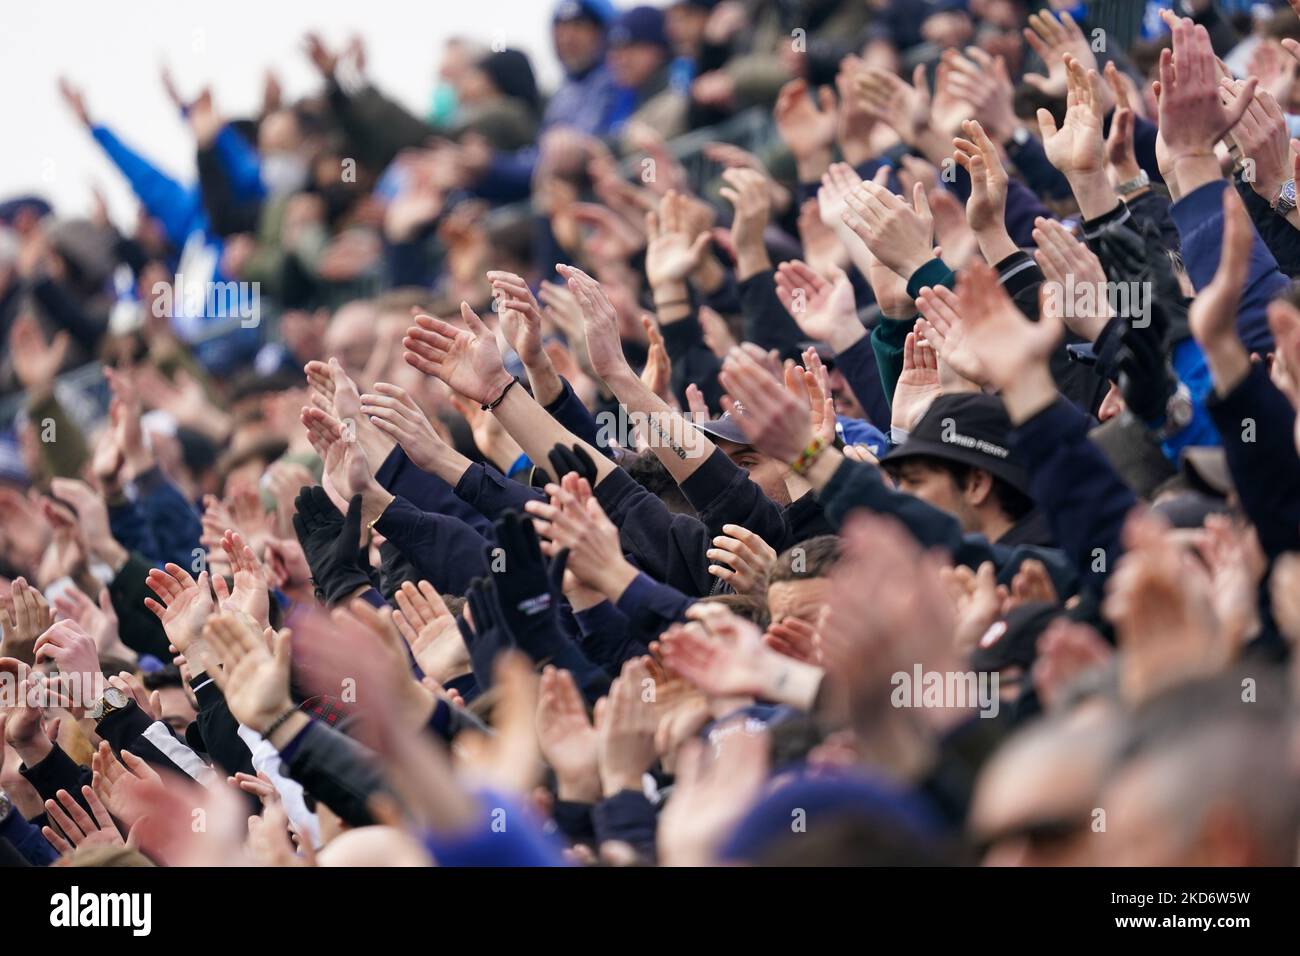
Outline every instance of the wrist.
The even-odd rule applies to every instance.
[[[602,574],[599,581],[591,582],[593,587],[606,597],[610,602],[616,604],[638,574],[637,570],[625,560],[619,560],[608,571]]]
[[[1174,160],[1172,164],[1173,173],[1178,182],[1181,195],[1189,194],[1204,184],[1222,179],[1223,174],[1216,156],[1212,153],[1188,153]]]
[[[366,529],[372,529],[373,525],[382,515],[394,499],[393,495],[372,480],[370,484],[362,491],[362,501],[361,522]]]
[[[772,267],[771,262],[764,245],[760,242],[756,244],[747,244],[736,249],[736,272],[738,281],[743,281],[762,272],[769,271]]]
[[[32,768],[47,758],[55,746],[44,732],[39,731],[29,739],[22,741],[8,741],[28,769]]]
[[[1081,215],[1087,220],[1094,220],[1114,210],[1120,201],[1109,181],[1104,170],[1069,173],[1067,178],[1080,209]]]
[[[800,183],[814,183],[820,180],[829,168],[831,163],[832,153],[829,147],[820,147],[814,150],[795,157],[796,170]]]
[[[835,354],[839,355],[847,351],[859,341],[867,335],[866,328],[854,315],[852,322],[847,321],[836,324],[828,337],[827,342]]]
[[[639,793],[643,793],[642,780],[642,774],[630,771],[612,772],[604,776],[602,781],[604,797],[610,798],[625,790]]]
[[[89,546],[94,556],[110,568],[116,576],[129,558],[129,552],[110,536],[107,540],[99,541]]]
[[[1011,238],[1004,225],[1005,214],[995,224],[984,229],[976,231],[977,244],[989,265],[993,266],[1019,251],[1019,248]]]
[[[1013,426],[1019,426],[1052,404],[1057,396],[1056,385],[1046,362],[1036,362],[1033,366],[1013,378],[999,391]]]
[[[559,397],[563,390],[560,378],[548,356],[543,351],[537,359],[524,363],[534,398],[544,407],[552,403]]]
[[[500,367],[491,374],[483,392],[484,398],[479,403],[480,405],[491,404],[500,400],[505,393],[506,389],[512,385],[516,380],[504,367]]]
[[[310,722],[310,717],[300,712],[295,712],[273,729],[267,739],[278,751],[282,751]],[[268,726],[276,717],[289,709],[293,704],[286,698],[283,707],[267,718],[264,726]]]
[[[557,775],[557,796],[561,801],[584,804],[594,804],[600,801],[603,794],[603,790],[599,774],[593,771],[588,773]]]
[[[1202,349],[1213,380],[1215,391],[1221,397],[1228,395],[1250,374],[1251,362],[1249,354],[1239,339],[1233,335],[1224,337],[1222,341],[1202,344]]]

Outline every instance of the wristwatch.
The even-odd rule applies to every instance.
[[[1143,168],[1137,176],[1127,181],[1118,184],[1115,188],[1116,193],[1121,197],[1127,197],[1150,185],[1150,178],[1147,171]]]
[[[1290,179],[1283,183],[1271,205],[1274,212],[1284,217],[1297,208],[1296,183],[1295,179]]]
[[[105,689],[103,695],[98,699],[88,715],[92,719],[97,723],[104,718],[113,713],[121,710],[128,706],[129,700],[126,694],[115,688],[110,687]]]
[[[4,790],[0,790],[0,823],[2,823],[7,819],[13,808],[12,800]]]
[[[1180,381],[1177,388],[1167,401],[1165,421],[1161,428],[1157,431],[1156,436],[1160,441],[1165,441],[1171,438],[1184,428],[1191,422],[1194,415],[1194,406],[1190,392],[1187,386]]]

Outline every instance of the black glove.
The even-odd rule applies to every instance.
[[[516,644],[537,663],[550,663],[570,671],[588,699],[593,700],[608,687],[608,676],[587,658],[561,627],[562,581],[568,552],[561,552],[549,565],[542,554],[538,537],[532,520],[510,511],[495,523],[495,541],[503,554],[502,569],[493,574],[500,620]],[[488,548],[488,562],[492,568],[493,549]]]
[[[1118,355],[1119,387],[1129,411],[1141,421],[1150,425],[1160,425],[1164,420],[1169,400],[1177,390],[1179,380],[1170,365],[1164,341],[1168,323],[1155,321],[1157,309],[1153,311],[1151,324],[1144,328],[1134,328],[1131,324],[1126,326],[1121,338],[1122,344]]]
[[[343,600],[359,588],[373,586],[368,556],[360,547],[361,495],[352,496],[346,516],[341,515],[321,486],[303,487],[295,501],[294,528],[311,571],[318,598],[327,604],[333,604]]]
[[[469,652],[472,672],[476,683],[481,692],[489,689],[492,682],[492,666],[497,654],[513,645],[510,635],[501,622],[492,578],[475,579],[466,595],[468,609],[473,620],[473,628],[462,614],[458,621],[461,635]]]
[[[557,483],[566,473],[575,472],[594,487],[597,479],[596,465],[583,446],[575,444],[572,448],[558,444],[547,454],[551,469]]]

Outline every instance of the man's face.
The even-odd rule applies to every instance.
[[[329,325],[325,338],[325,350],[327,355],[338,358],[344,369],[363,389],[371,384],[363,380],[366,365],[375,348],[376,340],[376,317],[373,308],[367,303],[356,302],[345,305],[336,312]]]
[[[675,51],[680,55],[690,55],[702,40],[709,17],[708,11],[701,7],[686,3],[679,3],[665,9],[665,29]]]
[[[647,83],[661,67],[665,58],[662,50],[653,44],[633,43],[611,48],[608,54],[608,65],[616,83],[625,88],[638,89]]]
[[[196,716],[196,711],[186,691],[180,687],[166,687],[159,690],[161,705],[160,719],[170,727],[175,733],[183,738],[186,729]]]
[[[974,516],[960,489],[950,473],[943,469],[925,462],[912,460],[901,463],[896,471],[899,488],[904,491],[960,519],[964,530],[970,531],[975,527]]]
[[[1092,830],[1091,804],[1096,768],[1091,762],[1074,762],[1069,754],[1060,752],[1058,757],[1045,756],[1042,747],[1031,752],[1019,751],[994,759],[980,779],[971,810],[971,827],[976,840],[989,843],[982,864],[989,866],[1068,866],[1095,865],[1099,846],[1098,837]]]
[[[767,600],[770,619],[775,624],[787,618],[796,618],[815,626],[819,619],[822,609],[831,598],[831,580],[824,577],[810,577],[800,579],[786,580],[772,583],[768,589]]]
[[[556,23],[553,27],[553,43],[557,57],[566,71],[573,73],[585,70],[594,64],[600,56],[602,44],[602,31],[598,26],[586,20]]]
[[[837,414],[852,418],[866,420],[868,416],[850,387],[842,372],[838,368],[834,368],[829,371],[829,382]]]
[[[1150,760],[1139,759],[1122,770],[1111,783],[1103,795],[1103,805],[1108,808],[1108,829],[1102,864],[1110,866],[1172,866],[1207,865],[1210,861],[1199,859],[1178,835],[1174,815],[1168,812],[1160,796],[1164,791],[1165,785],[1158,767]]]
[[[791,502],[785,482],[788,466],[758,452],[753,447],[720,440],[717,443],[737,466],[747,470],[751,481],[758,485],[767,497],[783,507]]]

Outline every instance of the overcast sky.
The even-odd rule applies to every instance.
[[[2,0],[0,4],[0,143],[0,200],[22,192],[38,192],[52,201],[61,215],[83,215],[89,208],[91,183],[102,186],[118,225],[128,225],[136,207],[128,186],[64,105],[55,85],[61,73],[83,88],[92,115],[171,174],[188,182],[194,177],[193,140],[163,92],[159,79],[160,64],[169,63],[184,96],[211,84],[223,115],[248,115],[260,101],[264,70],[274,67],[288,98],[319,89],[319,79],[301,50],[302,33],[312,27],[337,46],[358,31],[367,41],[368,73],[379,87],[422,115],[427,107],[442,41],[452,35],[472,35],[489,44],[494,38],[529,53],[544,89],[550,89],[560,74],[548,41],[552,0],[229,0],[204,3],[182,0]]]

